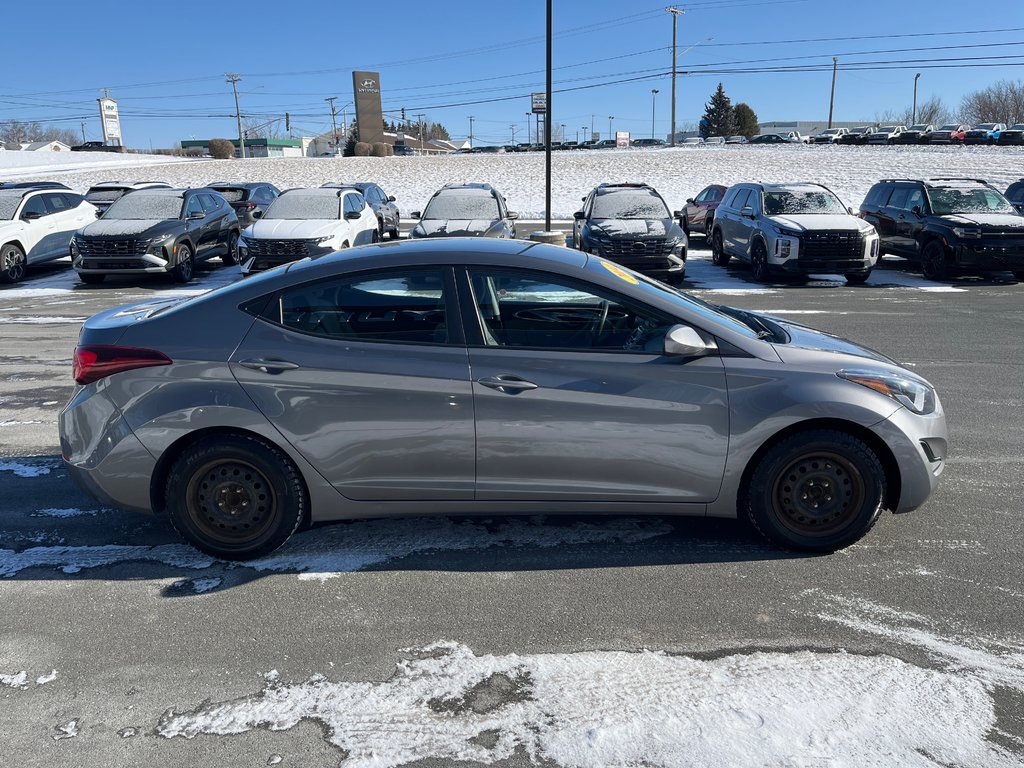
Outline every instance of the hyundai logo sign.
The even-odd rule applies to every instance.
[[[363,79],[360,85],[364,88],[373,88],[376,84],[375,80],[371,79]]]

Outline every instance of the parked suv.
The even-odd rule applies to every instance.
[[[244,275],[262,271],[310,256],[316,256],[358,245],[373,243],[379,240],[377,218],[360,191],[354,188],[286,189],[254,224],[244,230],[239,241],[239,259]]]
[[[848,133],[848,129],[844,128],[832,128],[827,129],[816,135],[811,139],[811,143],[816,144],[833,144],[840,143],[842,137]]]
[[[370,182],[342,183],[329,182],[321,186],[325,188],[350,188],[359,190],[376,215],[380,240],[387,232],[393,240],[399,238],[400,211],[395,202],[396,197],[387,195],[379,185]]]
[[[79,230],[71,240],[70,251],[74,268],[84,283],[100,283],[110,274],[168,274],[177,282],[186,283],[192,280],[196,262],[219,255],[227,266],[236,263],[239,228],[237,216],[221,195],[208,188],[174,189],[156,187],[137,190],[118,198],[100,219]]]
[[[682,215],[681,211],[671,213],[663,198],[654,188],[642,183],[600,184],[583,199],[583,209],[574,213],[573,244],[579,250],[592,253],[664,282],[676,285],[684,280],[688,245],[686,235],[674,218]]]
[[[245,182],[234,183],[228,182],[217,182],[208,186],[224,197],[227,202],[235,211],[242,229],[250,225],[260,216],[256,214],[262,215],[280,194],[280,190],[273,184],[262,182],[251,183]]]
[[[96,209],[80,195],[68,190],[29,187],[0,190],[0,282],[13,283],[23,279],[28,265],[57,259],[67,256],[69,243],[75,231],[86,224],[95,220]]]
[[[478,236],[510,239],[516,236],[515,221],[520,214],[507,209],[505,197],[489,184],[471,183],[467,184],[448,184],[433,194],[422,213],[413,211],[412,217],[420,220],[410,233],[410,238]]]
[[[924,275],[933,280],[945,280],[955,268],[974,271],[1011,270],[1018,279],[1024,279],[1024,218],[1000,192],[983,180],[945,178],[926,180],[896,179],[879,181],[871,188],[860,209],[862,218],[873,225],[881,236],[881,251],[919,261]]]
[[[896,141],[899,144],[921,144],[927,141],[926,137],[936,128],[933,124],[917,124],[911,126],[900,134]]]
[[[839,139],[839,143],[845,145],[862,145],[868,143],[868,139],[876,130],[876,126],[860,126],[852,129],[846,134]]]
[[[925,138],[926,142],[932,144],[960,144],[964,143],[967,132],[971,130],[971,126],[964,124],[946,124],[927,134]]]
[[[733,256],[750,262],[754,278],[763,283],[774,274],[840,273],[852,284],[863,284],[876,263],[879,255],[879,240],[874,228],[850,213],[834,193],[823,185],[811,183],[771,184],[742,183],[731,187],[716,212],[712,235],[712,254],[714,263],[724,267]]]
[[[877,128],[867,139],[867,144],[893,144],[897,142],[900,136],[907,128],[901,125],[893,125],[891,126],[882,126]]]
[[[678,220],[688,239],[692,233],[704,234],[706,238],[710,238],[710,232],[715,212],[728,188],[722,185],[710,185],[701,191],[696,197],[687,199],[686,204],[681,211]]]
[[[1005,196],[1020,213],[1024,215],[1024,178],[1011,184],[1006,191]]]
[[[1006,129],[1006,125],[1001,123],[987,123],[978,125],[965,133],[964,143],[969,145],[980,144],[996,144],[1002,131]]]
[[[170,188],[170,184],[160,181],[106,181],[95,184],[85,193],[85,200],[95,206],[101,213],[107,210],[112,203],[128,192],[140,189],[157,187]]]
[[[1024,145],[1024,123],[1017,123],[1000,132],[997,144],[1001,146],[1018,145]]]

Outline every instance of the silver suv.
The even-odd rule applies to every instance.
[[[716,212],[711,240],[713,263],[723,267],[733,257],[750,262],[754,278],[760,282],[767,282],[774,273],[795,274],[824,273],[844,275],[849,284],[863,284],[879,257],[879,237],[873,226],[851,214],[834,193],[823,185],[814,183],[767,184],[743,183],[730,187]]]

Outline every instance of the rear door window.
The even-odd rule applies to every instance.
[[[904,209],[911,192],[911,188],[903,186],[896,186],[888,202],[888,207],[899,209]]]
[[[202,203],[203,207],[207,213],[213,213],[219,211],[221,207],[221,203],[217,198],[217,196],[206,193],[202,193],[198,196]]]
[[[871,189],[865,199],[863,208],[879,208],[885,206],[888,201],[892,186],[885,184],[878,184]]]

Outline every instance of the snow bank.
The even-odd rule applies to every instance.
[[[121,178],[117,174],[124,169],[133,169],[153,166],[195,162],[191,159],[178,157],[143,154],[124,154],[100,152],[44,152],[6,151],[0,153],[0,181],[27,180],[63,176],[67,174],[104,171],[105,178]],[[62,178],[63,183],[73,186]]]

